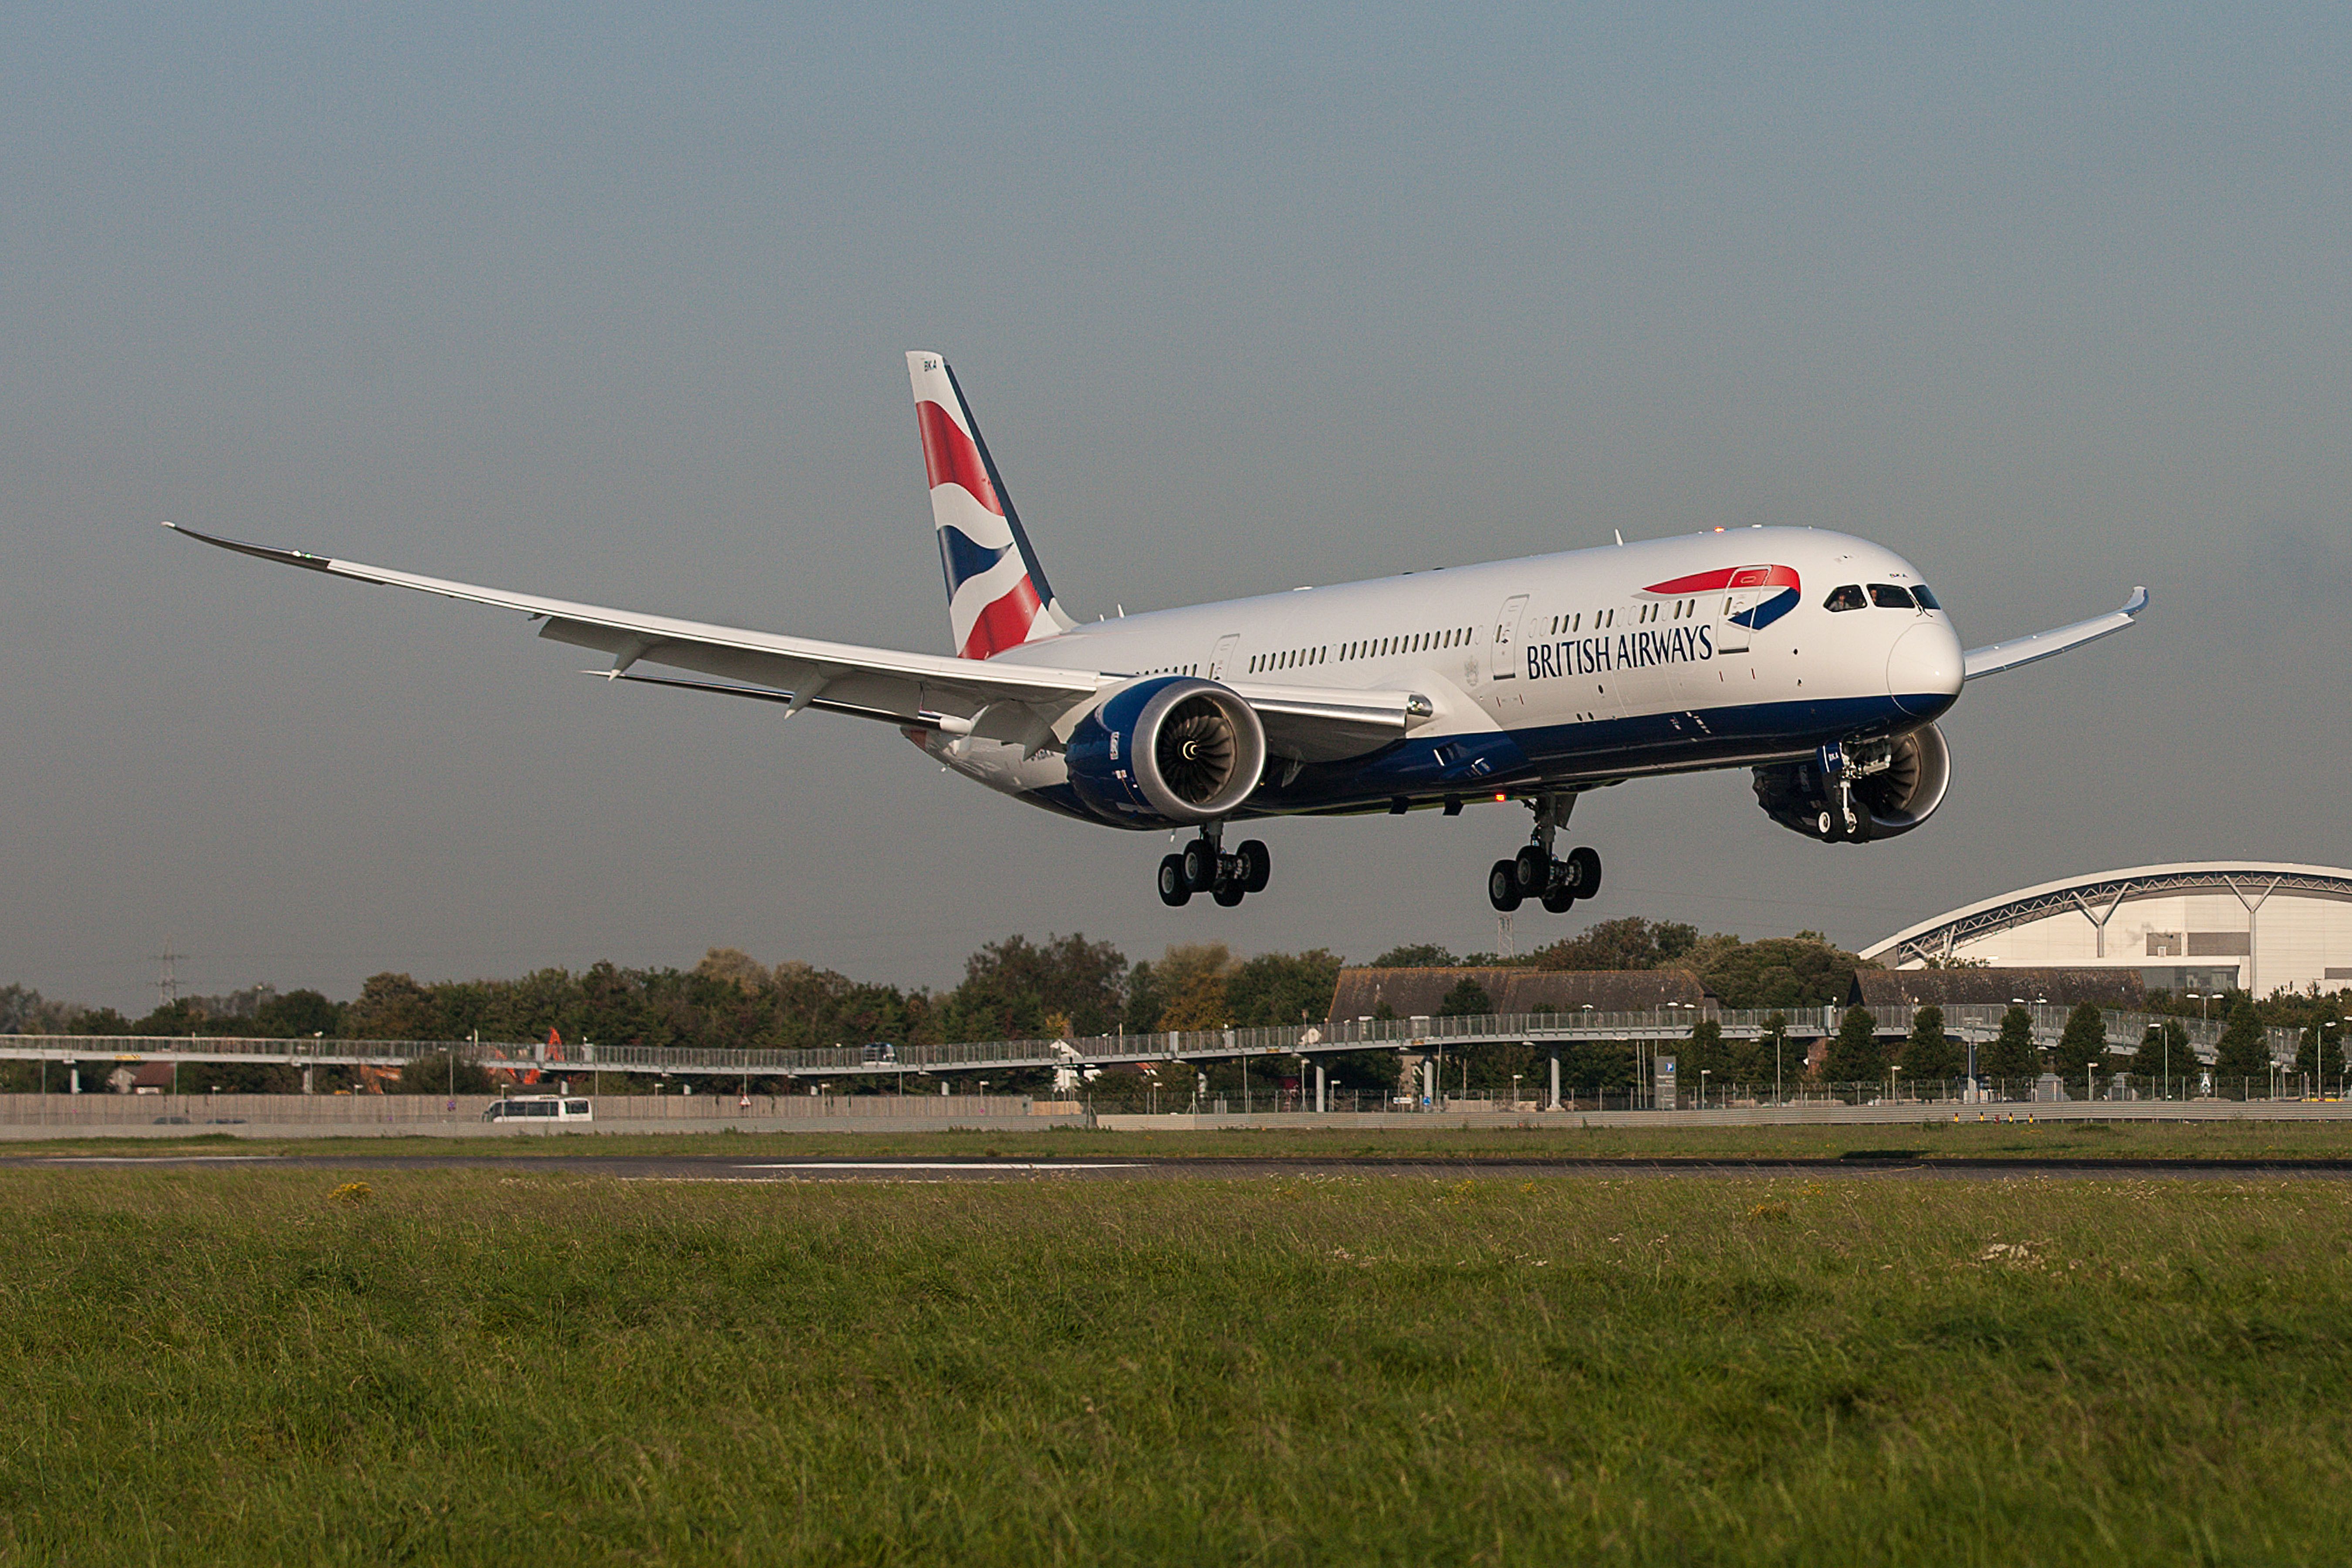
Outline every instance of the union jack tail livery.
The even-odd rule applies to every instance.
[[[1056,602],[951,369],[937,353],[913,352],[908,357],[957,653],[966,658],[986,658],[1027,642],[1053,637],[1075,625]]]

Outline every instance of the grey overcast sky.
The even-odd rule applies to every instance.
[[[197,991],[511,973],[543,964],[689,964],[713,944],[907,984],[948,984],[983,940],[1077,930],[1148,956],[1172,940],[1368,955],[1402,940],[1492,946],[1482,870],[1525,836],[1523,810],[1271,826],[1275,885],[1238,910],[1160,908],[1150,882],[1164,840],[1066,824],[941,773],[889,729],[592,679],[518,617],[268,567],[165,536],[157,519],[457,578],[815,636],[946,651],[948,631],[901,351],[953,358],[1065,602],[1090,615],[1756,521],[1859,531],[1920,563],[1973,644],[2107,611],[2144,581],[2156,606],[2128,636],[1973,688],[1947,721],[1958,771],[1939,817],[1896,844],[1825,848],[1770,825],[1738,772],[1627,786],[1588,798],[1576,825],[1611,867],[1605,896],[1565,920],[1522,913],[1521,942],[1633,912],[1758,936],[1811,927],[1860,943],[1960,902],[2059,874],[2182,857],[2351,861],[2345,720],[2352,582],[2352,16],[2340,6],[1622,7],[402,6],[311,2],[285,7],[11,6],[0,15],[0,707],[5,828],[0,979],[142,1012],[166,942]]]

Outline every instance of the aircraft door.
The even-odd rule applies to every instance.
[[[1523,594],[1507,598],[1498,612],[1496,628],[1491,647],[1489,673],[1492,680],[1514,680],[1518,674],[1519,643],[1519,625],[1529,596]]]
[[[1752,638],[1752,613],[1773,590],[1768,584],[1770,567],[1762,565],[1740,567],[1733,574],[1720,605],[1721,617],[1712,637],[1716,652],[1721,653],[1749,651]]]
[[[1206,677],[1212,680],[1223,679],[1225,668],[1239,639],[1239,634],[1225,634],[1215,644],[1207,667]]]

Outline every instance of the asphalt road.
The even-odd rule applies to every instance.
[[[816,1158],[753,1161],[736,1156],[355,1153],[319,1154],[0,1155],[0,1168],[270,1168],[349,1173],[477,1169],[604,1176],[627,1180],[753,1183],[836,1182],[900,1183],[1106,1181],[1269,1178],[1299,1176],[1424,1179],[1641,1178],[1837,1176],[1878,1179],[1972,1179],[2142,1177],[2222,1180],[2253,1177],[2352,1180],[2352,1160],[2229,1161],[2108,1158],[2048,1159],[2009,1157],[1761,1159],[1697,1158],[1660,1160],[1395,1157],[1008,1158]]]

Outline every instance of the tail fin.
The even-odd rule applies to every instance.
[[[1054,636],[1074,625],[1054,596],[951,369],[937,353],[910,352],[908,356],[957,651],[963,658],[984,658],[1023,643]]]

